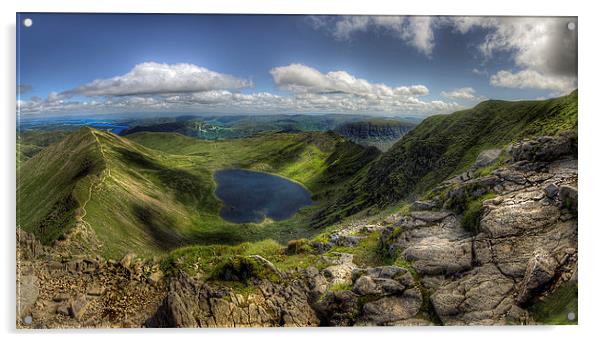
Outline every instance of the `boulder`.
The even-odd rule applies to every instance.
[[[506,312],[513,304],[504,302],[511,294],[514,288],[514,282],[503,275],[499,271],[493,264],[474,269],[459,279],[450,281],[437,289],[431,296],[431,301],[437,314],[444,324],[449,325],[480,324],[489,325],[502,318]]]
[[[364,296],[384,296],[394,294],[401,294],[407,287],[399,282],[392,279],[386,278],[372,278],[368,276],[360,276],[355,282],[353,286],[353,291],[359,295]]]
[[[349,326],[353,324],[360,313],[359,302],[359,296],[353,292],[348,290],[329,292],[323,296],[316,306],[321,318],[322,324],[328,326]]]
[[[365,323],[371,323],[377,325],[386,325],[395,322],[411,318],[417,315],[422,304],[422,297],[418,289],[414,288],[405,291],[402,295],[388,296],[384,297],[372,302],[366,303],[363,307],[361,321]]]
[[[39,296],[40,292],[39,287],[39,281],[37,277],[32,274],[27,275],[23,275],[18,278],[17,289],[17,314],[19,318],[22,318],[29,314],[33,306],[37,300]]]
[[[578,207],[578,191],[575,187],[567,185],[561,185],[559,191],[559,198],[563,205],[565,207],[572,210],[576,210]]]
[[[431,210],[437,207],[437,202],[433,200],[428,200],[424,201],[416,201],[412,203],[411,210],[414,211],[426,211]]]
[[[410,216],[414,218],[422,221],[431,223],[434,222],[440,221],[449,216],[453,214],[451,212],[439,211],[414,211],[410,213]]]
[[[482,168],[491,164],[499,157],[502,150],[500,149],[489,149],[483,151],[479,153],[473,166],[474,169]]]
[[[545,192],[547,197],[549,198],[553,198],[557,195],[559,191],[559,187],[556,184],[552,183],[548,183],[544,188],[544,192]]]
[[[518,295],[516,299],[517,304],[522,305],[527,303],[537,294],[543,291],[546,285],[548,285],[553,278],[559,265],[555,259],[551,256],[542,251],[536,251],[534,255],[528,262],[525,276],[519,286]]]
[[[119,262],[120,265],[125,268],[129,268],[131,265],[136,255],[133,253],[127,253]]]
[[[80,320],[85,313],[89,304],[89,303],[84,295],[80,295],[70,302],[69,309],[69,313],[71,317],[77,320]]]
[[[570,155],[573,151],[573,144],[570,136],[566,135],[562,135],[558,136],[544,136],[529,140],[525,140],[513,145],[508,149],[514,161],[526,160],[533,161],[553,161],[564,156]]]

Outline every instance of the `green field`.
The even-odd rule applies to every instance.
[[[232,244],[269,238],[282,241],[319,234],[321,226],[315,223],[315,214],[321,207],[328,206],[334,193],[362,168],[379,155],[378,151],[351,143],[332,133],[283,133],[259,135],[249,138],[213,142],[200,140],[173,133],[139,133],[123,138],[110,133],[89,128],[83,128],[31,157],[20,166],[18,185],[18,223],[26,230],[33,232],[46,244],[62,238],[78,222],[92,228],[100,242],[100,250],[103,255],[117,257],[130,250],[140,255],[157,255],[182,246],[193,244]],[[235,167],[274,173],[301,183],[313,193],[316,204],[302,209],[292,219],[276,222],[267,220],[259,224],[233,224],[220,219],[219,212],[221,203],[214,195],[215,185],[213,171]]]

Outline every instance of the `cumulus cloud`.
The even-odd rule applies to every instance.
[[[467,100],[472,100],[477,98],[475,94],[475,90],[471,87],[462,87],[464,88],[460,88],[449,91],[443,91],[441,92],[442,96],[449,98]]]
[[[248,88],[254,86],[252,81],[220,73],[192,64],[163,64],[152,62],[145,62],[137,65],[126,74],[106,79],[99,79],[62,93],[66,96],[76,95],[95,96],[121,96],[200,92],[216,90]]]
[[[301,64],[291,64],[274,68],[270,71],[275,84],[284,89],[297,93],[339,93],[352,94],[360,96],[384,97],[407,96],[419,96],[428,95],[428,87],[421,85],[391,87],[380,83],[371,83],[364,79],[358,78],[344,71],[332,71],[325,74],[311,67]]]
[[[518,72],[513,72],[506,70],[501,70],[494,75],[491,76],[490,83],[495,86],[514,88],[528,88],[554,90],[563,93],[574,89],[576,81],[574,77],[569,76],[551,75],[545,75],[535,70],[530,69],[526,69]]]
[[[426,101],[419,98],[430,93],[425,85],[392,86],[381,83],[374,83],[354,76],[345,71],[321,72],[314,68],[300,64],[276,67],[270,71],[275,85],[290,93],[285,95],[279,95],[266,92],[243,93],[240,88],[250,85],[247,81],[213,72],[201,67],[189,65],[166,65],[154,63],[142,63],[125,75],[95,81],[65,92],[52,92],[44,99],[35,97],[17,102],[19,114],[28,115],[61,112],[99,113],[156,111],[185,112],[306,113],[323,113],[412,114],[422,115],[449,112],[462,108],[456,102]]]
[[[546,89],[558,92],[567,92],[577,86],[577,30],[570,30],[566,27],[574,18],[540,18],[518,17],[453,17],[448,19],[459,33],[466,33],[475,28],[481,28],[488,31],[483,42],[479,45],[479,49],[485,58],[490,58],[501,52],[506,52],[511,55],[518,71],[501,70],[491,76],[490,81],[491,85],[518,88],[525,88]]]
[[[416,48],[420,52],[429,57],[434,49],[434,37],[433,28],[436,24],[436,17],[424,16],[312,16],[309,20],[316,29],[324,29],[329,30],[336,39],[343,40],[350,40],[355,32],[365,32],[372,29],[382,31],[402,40]]]
[[[451,17],[391,16],[311,16],[311,22],[316,29],[330,32],[336,39],[343,40],[352,39],[355,32],[363,32],[374,31],[387,33],[414,47],[426,56],[431,56],[436,44],[435,29],[447,27],[461,34],[468,34],[471,30],[480,29],[485,37],[477,45],[480,53],[486,62],[500,53],[508,53],[516,68],[512,70],[498,70],[491,73],[490,81],[491,85],[518,88],[530,88],[551,90],[557,93],[570,91],[577,86],[577,30],[568,30],[567,25],[571,22],[575,22],[575,18],[513,17]],[[488,74],[483,70],[474,68],[473,73],[481,75]],[[525,79],[532,76],[534,79]]]

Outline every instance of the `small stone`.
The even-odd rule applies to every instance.
[[[550,183],[544,187],[544,191],[545,191],[547,197],[552,198],[558,194],[559,189],[557,185],[553,183]]]
[[[80,295],[75,300],[70,303],[69,312],[70,316],[78,320],[83,316],[86,310],[88,305],[88,302],[85,297],[86,296]]]
[[[102,286],[94,284],[88,289],[87,294],[93,296],[100,296],[104,294],[105,292],[105,288]]]
[[[135,254],[133,253],[127,253],[120,261],[119,263],[122,267],[127,268],[129,268],[132,262],[135,257]]]
[[[158,284],[163,278],[163,272],[159,270],[159,271],[152,273],[148,278],[151,284],[154,285]]]
[[[69,306],[68,304],[60,304],[56,306],[55,313],[60,314],[65,316],[69,316],[70,315]]]
[[[69,294],[65,293],[60,293],[53,297],[53,301],[57,302],[61,302],[69,300],[70,298]]]

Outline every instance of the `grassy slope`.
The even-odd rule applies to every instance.
[[[35,130],[28,130],[20,132],[17,136],[17,144],[16,148],[17,154],[17,163],[18,165],[32,157],[41,151],[42,149],[51,144],[62,140],[67,134],[67,132],[61,131],[53,131],[51,132]]]
[[[577,128],[577,90],[567,96],[543,101],[486,101],[471,109],[461,111],[448,115],[436,115],[426,119],[379,158],[361,178],[354,182],[354,186],[341,196],[333,210],[346,215],[371,205],[387,206],[407,197],[408,195],[421,193],[449,177],[463,171],[471,165],[480,151],[494,147],[502,147],[512,142],[529,136],[552,135]]]
[[[317,233],[309,228],[314,209],[328,202],[329,193],[358,169],[377,156],[378,152],[349,143],[334,134],[322,133],[276,134],[219,142],[207,142],[171,133],[139,133],[125,139],[106,132],[85,128],[50,146],[23,164],[20,169],[19,192],[19,223],[24,229],[34,232],[47,244],[71,228],[78,217],[84,216],[83,220],[95,230],[103,245],[103,253],[109,256],[118,256],[126,251],[134,251],[143,255],[152,255],[188,244],[232,243],[273,238],[281,241]],[[318,205],[304,209],[290,220],[257,224],[234,225],[219,218],[220,203],[213,195],[215,187],[212,171],[227,167],[240,167],[276,173],[294,179],[315,192]]]

